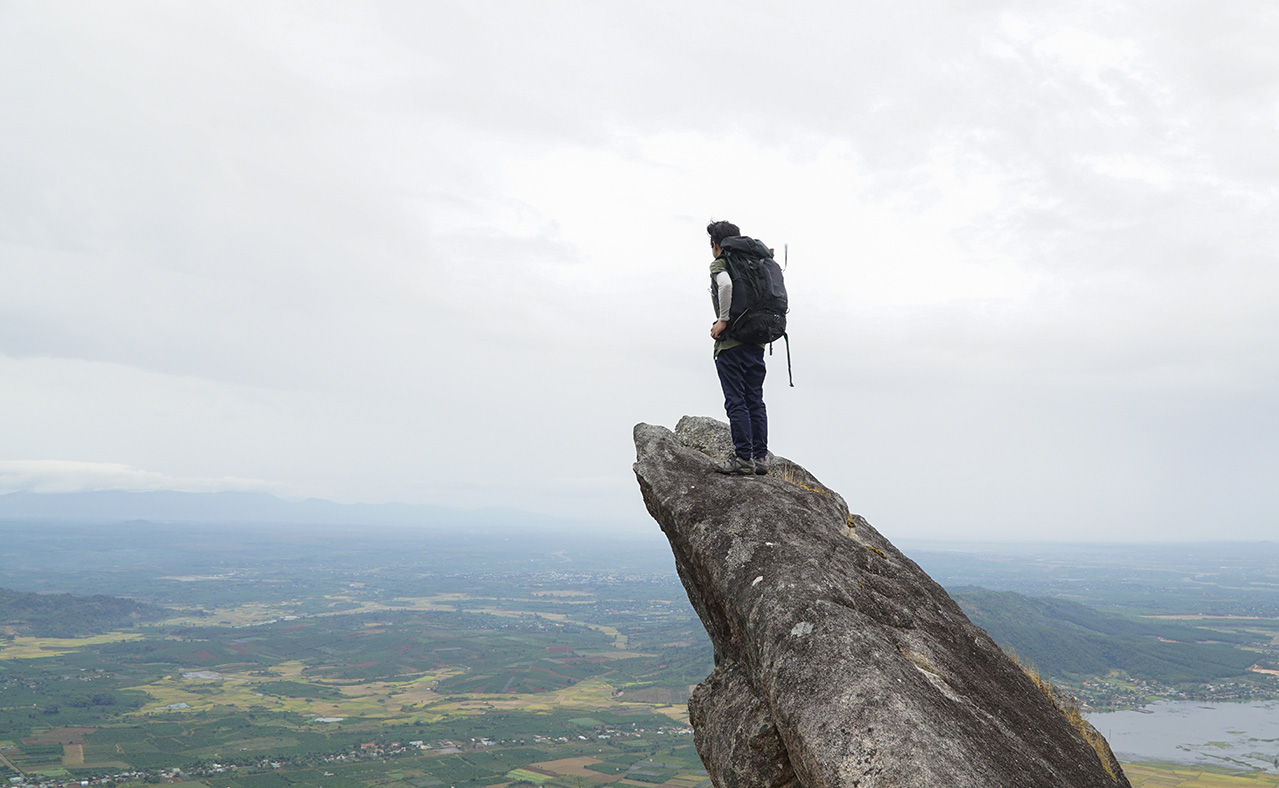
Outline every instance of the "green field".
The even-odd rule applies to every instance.
[[[1124,770],[1134,788],[1279,788],[1279,775],[1266,775],[1254,773],[1236,774],[1208,771],[1196,767],[1161,764],[1124,764]]]
[[[626,776],[634,763],[661,757],[681,764],[682,788],[703,782],[685,722],[687,688],[710,671],[709,654],[686,610],[671,613],[665,601],[627,631],[546,608],[561,604],[580,614],[600,600],[581,590],[549,599],[523,594],[512,600],[455,593],[442,598],[355,599],[350,613],[308,616],[260,607],[224,608],[194,620],[180,616],[124,634],[54,640],[12,636],[0,653],[0,728],[16,733],[1,754],[19,772],[82,780],[136,770],[156,775],[180,773],[211,788],[326,785],[480,786],[494,784],[511,772],[552,788],[576,788],[588,773],[590,784]],[[614,764],[607,774],[577,765],[573,776],[518,771],[529,764],[577,757]],[[658,689],[668,694],[659,703],[640,699]],[[653,781],[642,768],[633,779]],[[538,610],[519,609],[531,598]]]
[[[573,788],[604,784],[708,788],[685,721],[688,691],[711,671],[711,648],[661,543],[641,551],[611,540],[512,532],[499,534],[151,524],[60,526],[66,550],[48,551],[48,525],[7,523],[0,585],[34,591],[125,595],[169,611],[168,618],[77,639],[41,636],[15,608],[0,626],[0,777],[43,774],[66,782],[111,777],[117,786],[164,779],[212,788],[485,787],[512,784]],[[1108,572],[1105,553],[1079,556],[1096,564],[1081,570],[1060,558],[986,555],[987,564],[947,564],[990,581],[1007,576],[1073,598],[1086,591],[1092,607],[977,591],[966,601],[974,618],[1052,674],[1107,700],[1126,704],[1168,692],[1195,693],[1209,679],[1215,692],[1274,692],[1274,679],[1245,669],[1276,664],[1275,571],[1267,553],[1238,559],[1211,553],[1202,567],[1197,552],[1143,572]],[[1275,779],[1140,763],[1129,768],[1135,786],[1279,786]],[[58,626],[56,607],[64,601],[77,628],[91,609],[131,610],[127,605],[43,599],[39,627]],[[1140,608],[1097,610],[1106,598],[1140,601]],[[1202,592],[1219,618],[1192,618]],[[1226,586],[1244,578],[1251,585],[1241,593]]]
[[[618,650],[615,636],[566,620],[397,608],[365,613],[297,619],[244,627],[171,625],[146,628],[129,638],[103,637],[59,641],[40,658],[0,659],[4,724],[21,734],[0,752],[21,772],[70,781],[134,770],[157,774],[179,768],[185,778],[212,788],[287,788],[291,786],[476,786],[515,783],[571,788],[625,779],[633,784],[693,788],[709,786],[682,722],[681,704],[626,701],[626,688],[653,688],[690,646],[658,648],[652,653]],[[1214,788],[1279,786],[1279,778],[1214,773],[1185,767],[1141,763],[1127,767],[1133,785]]]

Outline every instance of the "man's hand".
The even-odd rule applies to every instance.
[[[710,332],[712,339],[719,340],[727,329],[728,323],[721,320],[714,323]]]

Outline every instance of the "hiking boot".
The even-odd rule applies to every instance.
[[[726,461],[717,465],[714,469],[719,473],[731,475],[752,475],[755,471],[755,467],[753,461],[748,458],[742,458],[735,455]]]
[[[753,460],[755,474],[760,475],[768,475],[770,468],[767,457],[758,457]]]

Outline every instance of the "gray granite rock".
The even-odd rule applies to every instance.
[[[645,424],[635,426],[636,474],[647,508],[668,537],[682,582],[715,647],[715,669],[689,700],[696,747],[717,788],[881,788],[1110,788],[1129,785],[1102,739],[1098,752],[984,631],[971,624],[942,588],[804,468],[778,456],[769,476],[724,476],[712,470],[731,448],[726,425],[713,419],[684,417],[676,431]]]

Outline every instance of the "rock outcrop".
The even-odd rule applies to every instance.
[[[714,645],[715,670],[693,693],[689,706],[696,747],[717,788],[1057,788],[1111,788],[1129,785],[1104,740],[1084,724],[1082,733],[984,631],[972,624],[938,584],[802,467],[778,457],[768,476],[723,476],[711,470],[730,450],[727,425],[711,419],[684,417],[675,430],[640,423],[634,430],[638,458],[634,467],[647,508],[670,540],[679,575]]]

